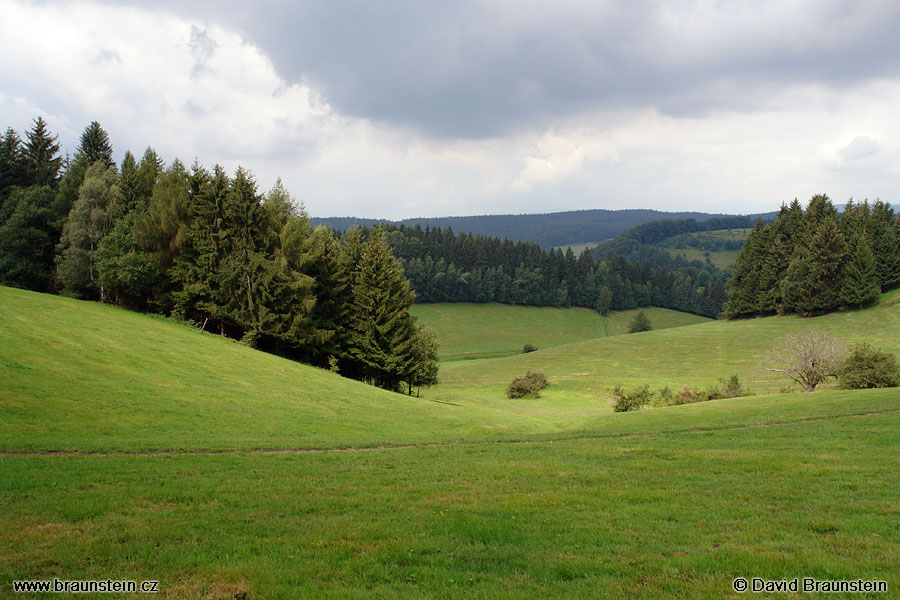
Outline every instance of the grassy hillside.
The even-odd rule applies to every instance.
[[[13,579],[159,579],[160,599],[229,599],[242,592],[253,600],[303,598],[730,598],[735,577],[884,580],[893,596],[900,587],[895,561],[900,552],[897,456],[900,452],[900,397],[895,389],[781,394],[615,414],[596,396],[585,402],[585,369],[600,377],[622,376],[626,381],[714,380],[721,368],[743,369],[758,347],[792,329],[820,324],[848,338],[865,338],[898,352],[899,293],[871,310],[822,318],[717,322],[567,344],[522,356],[451,363],[444,370],[457,377],[416,401],[260,353],[175,323],[94,304],[0,288],[0,482],[0,597],[12,596]],[[523,371],[533,360],[556,378],[545,399],[507,401],[498,387],[482,378]],[[473,378],[468,396],[460,379],[467,369]]]
[[[551,384],[542,400],[548,404],[573,401],[577,398],[587,402],[602,397],[616,384],[635,386],[647,383],[653,387],[714,384],[717,379],[736,374],[756,392],[777,391],[790,383],[785,380],[774,379],[764,371],[766,353],[788,333],[812,327],[828,331],[850,343],[864,341],[900,355],[900,290],[884,295],[877,306],[861,311],[835,313],[815,318],[790,316],[736,321],[712,321],[689,326],[586,341],[549,348],[525,355],[490,360],[447,364],[441,370],[442,383],[432,394],[446,400],[469,401],[502,396],[506,386],[513,377],[529,370],[543,372],[550,377]]]
[[[0,287],[0,444],[6,448],[106,450],[193,449],[311,447],[343,445],[362,446],[413,440],[435,441],[457,437],[545,431],[561,418],[555,413],[538,420],[510,411],[476,407],[463,411],[452,405],[390,393],[320,370],[250,349],[232,341],[160,318],[134,313],[108,306]]]
[[[703,241],[745,241],[753,229],[726,229],[719,230],[707,231],[681,235],[662,242],[658,245],[673,256],[681,256],[689,261],[697,260],[704,262],[708,258],[716,267],[724,269],[734,264],[740,250],[715,250],[707,251],[700,247],[692,247],[691,240],[695,240],[702,245]]]
[[[495,304],[446,303],[442,304],[415,304],[410,311],[420,322],[437,332],[441,345],[440,354],[442,361],[509,356],[521,353],[524,344],[529,343],[540,348],[547,348],[573,342],[627,333],[629,325],[638,310],[614,312],[605,317],[592,310],[581,308],[526,307]],[[678,327],[709,321],[707,318],[665,309],[651,307],[643,309],[655,329]]]

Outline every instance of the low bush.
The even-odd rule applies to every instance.
[[[877,349],[864,342],[851,347],[849,355],[839,367],[837,373],[840,386],[845,389],[861,389],[891,387],[900,387],[900,369],[895,355]]]
[[[539,349],[535,346],[531,344],[526,343],[523,347],[522,352],[523,354],[533,352],[538,350]]]
[[[655,393],[650,393],[646,385],[631,392],[627,392],[620,386],[616,386],[612,393],[616,401],[614,410],[618,412],[624,412],[636,409],[651,403],[653,407],[662,407],[687,404],[725,398],[731,398],[751,395],[750,392],[743,388],[737,375],[733,375],[727,379],[719,379],[720,385],[706,388],[694,388],[689,385],[684,385],[676,393],[667,385],[660,389]]]
[[[651,399],[651,393],[647,384],[629,392],[624,390],[620,385],[616,385],[612,392],[615,402],[613,408],[614,412],[626,412],[638,409],[650,403]]]
[[[635,316],[630,323],[629,329],[629,333],[634,333],[650,331],[652,330],[652,325],[649,319],[643,311],[639,311]]]
[[[675,394],[667,385],[657,391],[653,398],[652,405],[656,407],[670,406],[675,404]]]
[[[507,397],[511,399],[523,398],[530,395],[536,398],[540,398],[540,391],[547,387],[548,383],[547,377],[542,372],[534,373],[529,371],[526,375],[517,377],[508,385],[506,392]]]

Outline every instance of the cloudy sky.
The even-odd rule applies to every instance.
[[[646,208],[744,213],[774,210],[783,202],[825,191],[838,202],[869,197],[900,203],[900,2],[863,0],[693,1],[493,1],[356,0],[252,2],[205,1],[79,2],[0,0],[0,127],[25,131],[37,114],[45,117],[65,150],[73,150],[85,125],[97,119],[109,133],[119,159],[127,149],[139,155],[150,144],[167,160],[250,167],[263,191],[279,177],[313,216],[405,217],[554,211],[591,208]]]

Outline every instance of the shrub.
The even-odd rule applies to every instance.
[[[877,349],[865,343],[853,345],[849,355],[838,368],[838,379],[841,387],[845,389],[862,389],[900,386],[900,368],[894,355]]]
[[[240,343],[246,346],[253,348],[257,348],[262,335],[256,329],[251,329],[246,332],[242,338]]]
[[[629,333],[643,332],[652,330],[652,325],[645,313],[642,311],[639,311],[632,320],[629,327]]]
[[[521,398],[530,395],[540,399],[540,391],[547,387],[548,383],[547,377],[542,372],[534,373],[529,371],[526,375],[514,378],[507,388],[506,393],[507,397],[511,399]]]
[[[732,398],[739,397],[748,395],[748,392],[742,388],[741,384],[737,375],[733,375],[726,380],[722,379],[719,380],[723,387],[724,398]]]
[[[675,393],[666,385],[657,392],[653,402],[653,406],[670,406],[675,404]]]
[[[692,389],[689,385],[685,384],[679,390],[677,394],[676,404],[680,405],[692,403],[697,401],[696,398],[698,392]]]
[[[532,344],[526,343],[523,347],[522,352],[523,354],[533,352],[538,350],[538,348]]]
[[[612,392],[615,402],[613,408],[614,412],[626,412],[638,409],[650,403],[651,399],[651,394],[647,385],[642,386],[630,392],[626,392],[620,385],[616,385]]]

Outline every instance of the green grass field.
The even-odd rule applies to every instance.
[[[668,247],[662,248],[673,257],[680,256],[688,261],[698,261],[705,263],[707,257],[713,265],[721,269],[725,269],[735,264],[737,256],[741,252],[738,250],[729,250],[707,251],[697,248],[686,247],[679,249]]]
[[[495,304],[445,303],[441,304],[414,304],[410,311],[419,321],[436,332],[441,343],[440,356],[442,361],[451,361],[501,357],[520,354],[524,345],[529,343],[542,349],[580,341],[627,333],[631,321],[638,310],[612,312],[607,316],[602,316],[595,311],[583,308],[526,307]],[[650,307],[643,309],[656,330],[708,322],[707,318],[661,308]]]
[[[611,412],[602,393],[612,383],[706,383],[736,371],[763,391],[763,379],[754,379],[757,354],[788,331],[815,326],[899,352],[900,294],[888,295],[875,309],[811,319],[779,318],[702,324],[556,345],[527,355],[447,363],[441,368],[444,382],[419,399],[392,394],[255,351],[170,321],[87,303],[0,287],[0,597],[12,596],[11,581],[22,579],[159,579],[161,598],[360,598],[738,598],[731,585],[736,577],[885,580],[889,594],[835,594],[828,598],[898,597],[900,446],[900,395],[894,389],[764,395],[619,414]],[[509,377],[530,368],[546,369],[552,384],[543,398],[509,401],[501,394]],[[59,594],[26,594],[19,597],[65,598]]]
[[[689,261],[697,260],[703,262],[708,258],[712,264],[721,269],[725,269],[735,263],[739,250],[730,250],[706,251],[702,249],[688,246],[679,248],[665,240],[659,245],[672,256],[681,256]],[[734,241],[746,240],[753,228],[737,229],[717,230],[693,233],[686,236],[700,239]]]
[[[675,390],[683,385],[706,386],[735,374],[755,393],[777,392],[791,383],[765,373],[766,354],[788,333],[814,327],[833,333],[848,343],[867,342],[900,356],[900,289],[885,295],[877,306],[861,311],[835,313],[815,318],[789,316],[737,321],[710,321],[690,326],[590,340],[559,346],[524,355],[485,361],[445,364],[441,370],[441,384],[431,394],[447,401],[470,401],[477,404],[477,398],[502,396],[504,389],[512,378],[529,370],[545,372],[552,383],[540,401],[548,405],[589,404],[607,396],[609,390],[617,384],[628,386],[648,384],[655,389],[666,385]]]
[[[592,249],[604,241],[604,240],[593,242],[582,242],[553,247],[553,250],[561,250],[565,253],[570,247],[577,258],[584,250]]]

